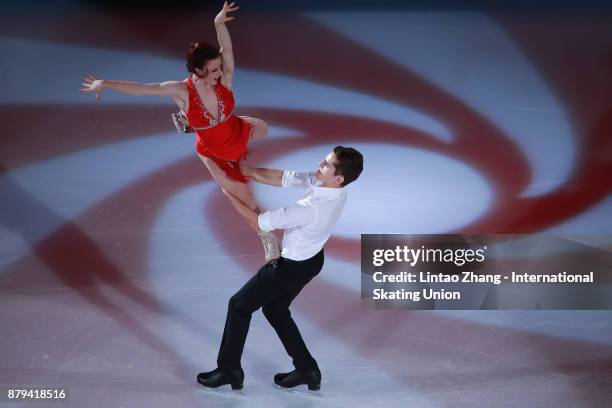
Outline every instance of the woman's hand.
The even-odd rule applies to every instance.
[[[83,79],[81,91],[84,92],[96,92],[96,100],[99,100],[103,87],[103,80],[94,78],[96,77],[91,74],[87,74]]]
[[[231,17],[227,15],[230,11],[231,12],[235,11],[239,9],[239,6],[235,6],[236,2],[233,2],[229,4],[225,1],[222,9],[215,18],[214,20],[214,24],[216,25],[223,24],[230,21],[234,19],[234,17]]]

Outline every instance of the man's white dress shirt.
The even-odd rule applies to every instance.
[[[275,229],[285,229],[284,233],[281,256],[293,260],[299,261],[307,259],[317,254],[328,240],[345,204],[347,194],[345,188],[331,188],[319,186],[320,182],[316,179],[315,173],[310,173],[290,171],[284,171],[282,178],[282,188],[295,187],[307,189],[305,197],[301,199],[291,206],[281,208],[263,213],[258,216],[258,224],[260,229],[264,231],[271,231]]]

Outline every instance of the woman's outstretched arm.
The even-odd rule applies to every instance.
[[[158,83],[143,83],[98,79],[94,75],[89,74],[84,77],[81,89],[82,92],[92,92],[96,94],[96,99],[99,99],[103,89],[112,89],[130,95],[145,96],[149,95],[156,96],[171,97],[175,99],[184,99],[181,95],[184,84],[179,81],[169,81]]]

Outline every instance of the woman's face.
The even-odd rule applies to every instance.
[[[222,73],[221,66],[221,56],[212,60],[207,61],[203,69],[196,69],[196,73],[201,79],[204,83],[212,86],[216,84],[220,81]]]

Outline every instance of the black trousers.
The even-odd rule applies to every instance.
[[[294,321],[289,310],[290,304],[306,284],[321,271],[324,261],[324,254],[322,250],[314,256],[304,261],[295,261],[281,257],[277,261],[266,264],[235,294],[229,300],[226,322],[218,356],[217,362],[218,368],[230,370],[241,367],[241,357],[248,332],[252,314],[261,307],[266,318],[275,330],[281,341],[287,353],[291,356],[295,368],[299,371],[306,371],[318,368],[317,363],[308,350]]]

